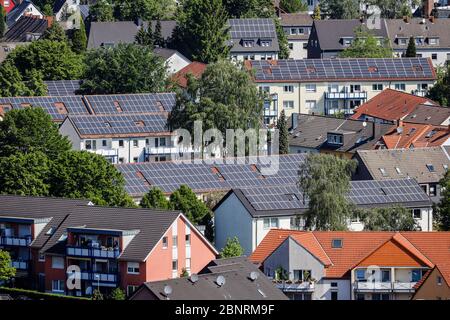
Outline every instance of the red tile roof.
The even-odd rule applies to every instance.
[[[330,259],[316,238],[313,233],[307,232],[303,232],[305,233],[291,235],[291,238],[295,240],[298,244],[305,248],[306,250],[312,254],[320,261],[326,266],[333,264]]]
[[[359,119],[364,115],[381,119],[392,121],[400,120],[409,114],[419,105],[427,103],[434,105],[438,105],[437,103],[429,99],[398,91],[390,89],[386,89],[364,104],[359,107],[352,116],[351,119]]]
[[[207,66],[206,64],[199,62],[194,61],[173,75],[172,80],[182,87],[185,88],[187,87],[187,82],[188,80],[187,75],[190,74],[196,78],[197,79],[199,79],[204,72]]]

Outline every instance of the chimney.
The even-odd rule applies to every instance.
[[[373,134],[373,139],[376,139],[377,137],[381,137],[381,125],[376,123],[375,121],[372,122]]]
[[[294,130],[298,127],[298,113],[292,113],[291,118],[291,128],[289,129]]]
[[[425,18],[430,18],[433,10],[434,8],[434,0],[423,0],[423,14]]]

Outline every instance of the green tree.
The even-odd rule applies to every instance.
[[[232,238],[228,238],[226,244],[222,250],[220,254],[221,259],[222,258],[226,258],[239,257],[243,255],[244,254],[244,250],[240,244],[239,239],[236,237]]]
[[[350,189],[350,178],[352,173],[356,168],[356,162],[336,157],[332,155],[320,154],[309,154],[304,162],[300,165],[299,176],[299,187],[304,196],[305,200],[309,202],[309,209],[305,212],[306,220],[306,227],[313,230],[345,230],[347,227],[347,220],[351,215],[353,209],[346,196]]]
[[[46,91],[46,87],[42,79],[42,75],[38,72],[34,71],[28,72],[24,78],[19,71],[14,65],[11,61],[4,61],[0,66],[0,96],[5,97],[26,96],[43,95]]]
[[[380,10],[381,18],[393,19],[397,18],[401,18],[405,16],[411,16],[412,12],[411,7],[419,5],[423,1],[419,0],[366,0],[368,5],[376,5]]]
[[[95,4],[90,5],[89,10],[89,16],[91,21],[98,22],[103,22],[114,21],[114,8],[113,4],[111,0],[99,0],[94,3]]]
[[[290,54],[289,44],[288,41],[287,36],[282,26],[281,25],[280,20],[276,19],[274,19],[275,26],[279,45],[280,49],[278,56],[279,59],[288,59]]]
[[[180,276],[181,277],[188,277],[189,275],[189,273],[186,268],[183,268],[181,273]]]
[[[155,187],[151,189],[150,189],[148,193],[145,194],[140,203],[141,208],[165,209],[169,209],[170,208],[170,204],[161,190],[161,189]]]
[[[174,32],[174,40],[178,50],[191,59],[207,63],[211,63],[223,58],[227,58],[230,49],[227,43],[228,36],[227,19],[227,14],[222,4],[222,0],[212,0],[208,1],[198,0],[185,0],[179,8],[177,15],[177,26]]]
[[[0,122],[0,157],[6,157],[18,152],[25,153],[29,153],[39,151],[43,153],[53,160],[60,154],[71,149],[71,144],[67,138],[60,135],[58,130],[58,126],[52,122],[51,117],[42,108],[34,107],[29,108],[12,110],[6,113],[4,120]]]
[[[447,171],[444,177],[440,182],[441,192],[441,199],[436,209],[436,219],[439,229],[443,231],[450,231],[450,171]]]
[[[165,44],[164,39],[162,35],[161,22],[162,21],[158,20],[157,21],[155,25],[155,29],[153,35],[153,41],[154,46],[159,47],[165,47]]]
[[[72,51],[78,54],[82,53],[86,51],[87,43],[87,39],[85,26],[84,22],[82,18],[80,18],[80,28],[77,29],[73,31],[72,39],[71,44]]]
[[[416,46],[414,37],[410,37],[407,49],[405,55],[405,57],[414,57],[414,59],[417,55],[416,52]]]
[[[104,296],[103,295],[98,289],[94,289],[92,297],[92,300],[96,300],[99,301],[104,300]]]
[[[229,17],[234,18],[267,18],[275,16],[275,9],[272,0],[248,0],[244,1],[240,0],[223,0],[224,7],[228,13]]]
[[[324,15],[331,19],[355,19],[360,17],[360,6],[361,0],[320,0],[320,7]]]
[[[0,281],[7,281],[14,277],[16,274],[16,270],[15,268],[11,266],[11,259],[10,254],[6,251],[0,250]]]
[[[151,28],[147,28],[141,27],[138,31],[135,38],[135,43],[140,45],[152,47],[152,49],[154,45],[153,34],[151,30]]]
[[[46,3],[42,8],[42,13],[46,16],[53,16],[54,14],[53,10],[53,6],[49,3]]]
[[[279,131],[279,153],[282,154],[288,154],[289,152],[289,135],[287,122],[284,109],[283,111],[282,109],[280,116],[280,117],[277,123],[277,128]],[[295,113],[294,115],[291,116],[295,116]]]
[[[100,155],[84,151],[69,151],[62,154],[55,159],[51,169],[50,180],[51,187],[50,192],[53,196],[60,197],[89,199],[98,205],[125,206],[134,206],[132,199],[126,193],[124,189],[125,180],[119,171],[103,157]]]
[[[113,300],[124,300],[126,299],[126,295],[124,291],[120,288],[116,288],[111,292],[110,299]]]
[[[5,20],[6,14],[4,9],[2,5],[0,3],[0,39],[4,36],[6,29],[6,24]]]
[[[17,68],[23,76],[34,70],[41,72],[45,80],[61,80],[80,79],[84,65],[81,56],[74,53],[66,42],[53,41],[49,40],[37,40],[26,46],[19,46],[12,52],[8,56],[6,60],[12,62]]]
[[[181,185],[179,189],[172,193],[170,197],[170,203],[172,208],[180,211],[184,213],[192,223],[197,224],[201,224],[205,216],[210,215],[210,211],[208,207],[203,203],[189,187],[185,185]]]
[[[41,152],[35,152],[26,154],[20,153],[6,157],[0,157],[0,193],[5,194],[14,194],[28,196],[48,196],[50,187],[48,181],[48,176],[50,172],[50,161],[46,155]]]
[[[320,6],[319,4],[315,6],[312,18],[314,19],[312,20],[321,20],[321,11]]]
[[[175,11],[176,5],[175,0],[122,0],[120,1],[116,1],[116,13],[118,20],[126,21],[130,20],[134,21],[140,18],[145,21],[165,19],[171,19]]]
[[[43,39],[54,41],[67,42],[67,36],[65,31],[59,23],[60,22],[54,21],[51,25],[45,32],[43,36]]]
[[[288,13],[294,13],[307,11],[308,9],[307,3],[302,0],[280,0],[280,6],[282,10]]]
[[[380,40],[376,38],[373,34],[361,27],[355,30],[355,38],[351,45],[339,54],[341,58],[393,58],[393,52],[391,48],[387,39]],[[380,44],[379,42],[383,42]]]
[[[428,90],[427,97],[437,102],[443,106],[450,106],[450,63],[447,67],[443,68],[438,68],[437,71],[438,78],[436,84]]]
[[[369,210],[365,210],[358,215],[364,225],[364,230],[375,231],[415,231],[417,227],[417,224],[410,210],[403,207],[392,207],[390,208],[378,208]]]
[[[86,69],[84,75],[84,80],[80,90],[85,94],[105,94],[128,93],[159,92],[164,91],[167,83],[167,73],[166,66],[162,58],[155,55],[151,48],[134,44],[120,44],[112,48],[101,48],[94,50],[88,52],[86,56]]]

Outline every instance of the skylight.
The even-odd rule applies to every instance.
[[[433,164],[427,164],[426,166],[430,173],[431,172],[435,172],[435,169]]]
[[[380,172],[381,172],[382,176],[387,177],[388,175],[385,169],[386,168],[379,168]]]
[[[396,169],[397,174],[401,175],[402,173],[400,168],[398,167],[394,168]]]
[[[342,248],[343,244],[343,243],[342,239],[333,239],[332,242],[332,248]]]

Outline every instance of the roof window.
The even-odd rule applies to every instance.
[[[429,172],[435,172],[435,169],[433,164],[427,164],[426,166]]]
[[[388,175],[385,169],[386,168],[379,168],[379,170],[381,173],[383,177],[387,177]]]
[[[341,239],[332,239],[332,248],[342,248],[343,244],[343,240]]]

